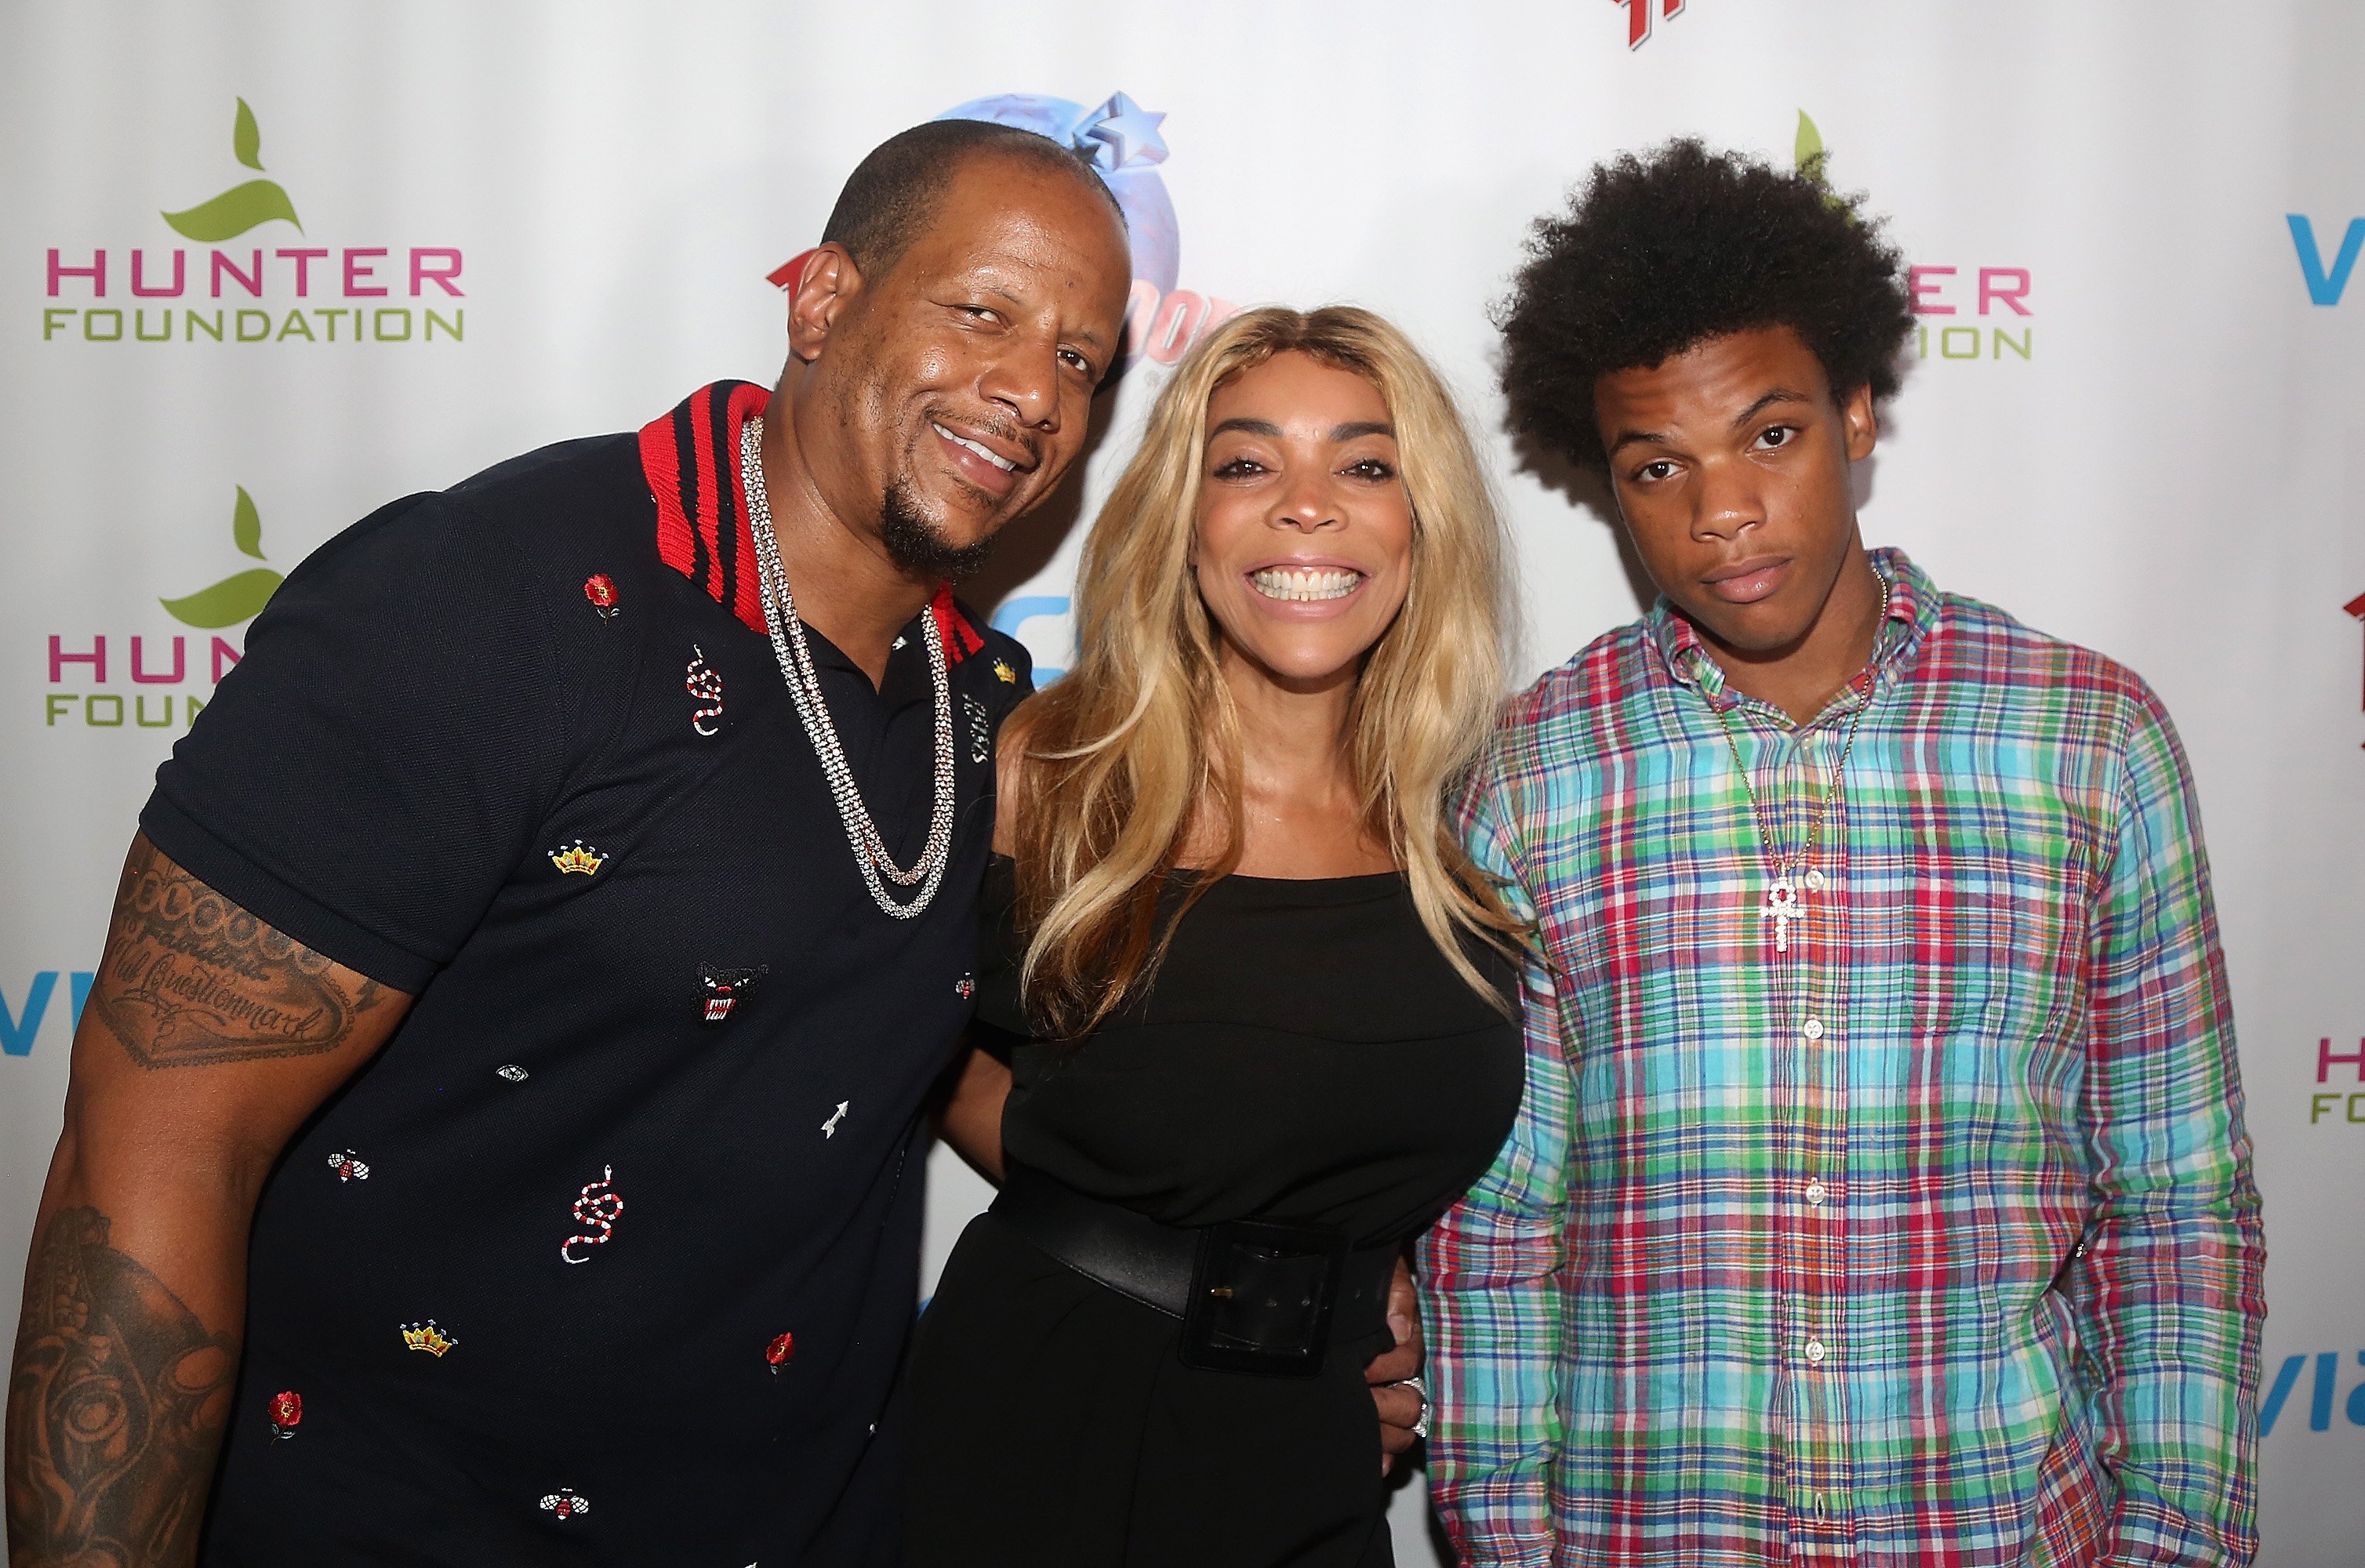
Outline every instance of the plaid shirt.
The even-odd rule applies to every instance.
[[[1439,1417],[1429,1452],[1435,1496],[1466,1563],[1733,1565],[1813,1559],[1900,1564],[2233,1563],[2252,1556],[2262,1240],[2205,858],[2186,765],[2165,710],[2132,671],[1934,588],[1898,553],[1882,551],[1892,601],[1870,666],[1809,724],[1731,691],[1694,629],[1664,603],[1541,679],[1515,703],[1464,805],[1467,843],[1540,937],[1524,980],[1529,1081],[1519,1120],[1493,1169],[1425,1240],[1422,1257]],[[1861,722],[1782,953],[1765,909],[1772,873],[1720,714],[1754,780],[1774,842],[1796,857],[1860,708]]]

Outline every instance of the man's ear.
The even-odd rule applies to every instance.
[[[818,359],[840,314],[861,292],[863,282],[860,271],[848,251],[833,241],[816,249],[805,262],[801,274],[790,290],[789,307],[790,352],[796,360],[809,364]]]
[[[1878,433],[1877,416],[1869,383],[1859,386],[1844,400],[1841,409],[1846,442],[1846,453],[1850,462],[1859,462],[1870,456],[1876,446]]]

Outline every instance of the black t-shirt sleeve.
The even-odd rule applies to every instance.
[[[398,990],[416,992],[455,952],[525,853],[565,780],[571,714],[552,633],[553,597],[525,566],[515,534],[444,495],[397,501],[331,541],[293,572],[250,630],[246,653],[161,770],[140,824],[163,852],[244,909],[325,955]]]
[[[1007,1064],[1015,1046],[1026,1042],[1030,1034],[1018,984],[1025,947],[1015,933],[1015,865],[1006,855],[991,854],[981,886],[979,913],[980,943],[977,997],[971,1040]]]

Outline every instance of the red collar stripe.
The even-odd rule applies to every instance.
[[[757,574],[751,527],[741,502],[739,441],[744,423],[764,411],[769,391],[753,384],[724,380],[701,388],[667,414],[642,428],[639,442],[645,479],[657,510],[656,540],[659,556],[759,634],[768,635]],[[945,586],[938,588],[930,605],[950,661],[956,663],[983,648],[982,638]]]
[[[949,585],[939,587],[931,603],[930,611],[935,618],[949,663],[957,663],[982,649],[984,642],[958,606]]]

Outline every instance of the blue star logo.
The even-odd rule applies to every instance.
[[[1118,92],[1093,112],[1075,139],[1080,150],[1089,151],[1097,166],[1108,171],[1162,162],[1170,152],[1158,129],[1166,114],[1145,111],[1124,92]]]

